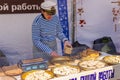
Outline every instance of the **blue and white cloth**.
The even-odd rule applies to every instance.
[[[62,25],[63,31],[63,32],[68,39],[69,39],[69,28],[68,15],[68,11],[67,4],[67,0],[57,0],[58,7],[58,11],[61,27]],[[61,43],[62,45],[62,49],[64,49],[63,42]]]

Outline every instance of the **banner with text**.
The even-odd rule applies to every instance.
[[[22,13],[39,13],[40,11],[40,4],[45,0],[0,0],[0,14],[9,14]]]
[[[106,67],[94,70],[88,71],[84,71],[77,74],[70,75],[57,78],[51,79],[49,80],[120,80],[119,71],[120,73],[120,63],[119,65],[111,66]]]

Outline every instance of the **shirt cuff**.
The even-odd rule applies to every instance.
[[[65,38],[62,40],[63,42],[68,41],[68,40],[69,39]]]
[[[52,50],[50,50],[49,49],[48,54],[51,54]]]

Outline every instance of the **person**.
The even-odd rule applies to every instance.
[[[0,67],[7,66],[9,66],[9,63],[6,56],[3,52],[4,51],[0,50]]]
[[[63,30],[60,24],[58,16],[56,14],[56,8],[55,10],[56,3],[55,3],[51,1],[46,1],[42,3],[41,4],[41,11],[40,15],[37,16],[34,20],[32,26],[32,33],[33,49],[33,57],[36,58],[40,57],[46,60],[50,60],[52,57],[63,56],[61,55],[57,52],[57,45],[56,38],[60,39],[64,44],[64,48],[65,46],[69,46],[72,47],[71,44],[66,37],[63,32]]]

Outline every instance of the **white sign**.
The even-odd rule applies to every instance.
[[[52,79],[50,80],[120,80],[120,75],[119,77],[120,69],[120,63],[119,65],[109,66],[107,67],[94,70],[81,72],[78,74],[76,74],[65,76]]]

